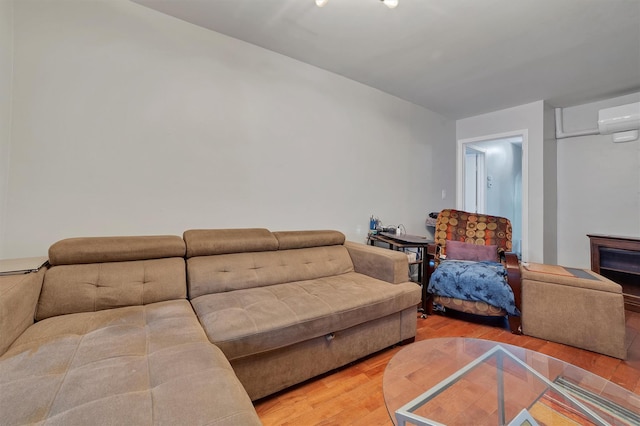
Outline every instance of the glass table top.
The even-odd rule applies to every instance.
[[[581,368],[537,352],[501,343],[477,339],[457,338],[440,338],[427,340],[410,344],[397,353],[387,365],[383,379],[383,389],[386,406],[395,425],[623,425],[640,425],[640,396]]]

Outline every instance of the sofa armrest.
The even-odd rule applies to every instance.
[[[34,316],[42,285],[45,272],[47,268],[43,267],[39,271],[26,274],[0,276],[0,355],[4,354],[8,348],[28,327],[34,323]]]
[[[347,241],[344,245],[347,249],[354,265],[355,272],[361,273],[390,283],[396,284],[409,281],[409,268],[407,255],[401,252],[391,250],[379,247],[365,245]]]

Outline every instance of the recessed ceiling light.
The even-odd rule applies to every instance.
[[[392,9],[397,7],[399,3],[399,0],[381,0],[388,8]]]

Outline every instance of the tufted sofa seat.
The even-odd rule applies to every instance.
[[[421,298],[420,287],[408,281],[407,256],[392,251],[345,242],[344,235],[336,231],[298,231],[272,232],[265,229],[243,229],[239,230],[189,230],[183,235],[187,246],[187,283],[191,302],[210,340],[224,352],[250,396],[254,400],[392,345],[416,337],[416,308]]]
[[[260,423],[251,402],[222,351],[209,342],[186,296],[184,241],[176,236],[68,239],[54,244],[49,251],[50,269],[23,276],[4,277],[0,283],[1,312],[11,312],[0,325],[3,331],[18,324],[18,337],[11,341],[0,338],[6,351],[0,358],[0,425],[39,424],[83,425],[92,424],[183,424],[256,425]],[[23,292],[14,291],[18,285],[25,287]],[[34,311],[38,322],[33,324]]]

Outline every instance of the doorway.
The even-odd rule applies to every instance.
[[[513,250],[521,259],[526,249],[526,230],[522,228],[526,222],[526,209],[522,202],[526,199],[526,186],[522,180],[526,175],[526,132],[518,132],[513,134],[497,135],[458,141],[458,151],[457,208],[467,211],[505,217],[510,219],[513,229]]]
[[[485,170],[486,154],[486,150],[480,147],[468,143],[465,147],[464,170],[464,203],[463,210],[470,212],[483,213],[486,211],[486,193],[484,184],[486,177]]]

